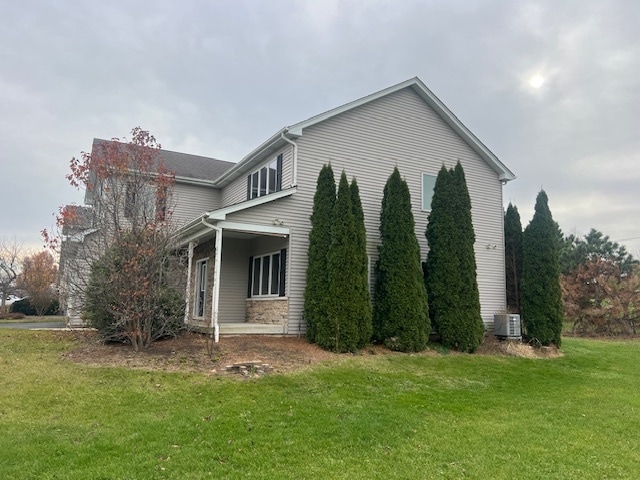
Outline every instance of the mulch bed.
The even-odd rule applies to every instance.
[[[266,371],[277,373],[298,370],[320,362],[336,361],[356,355],[405,355],[377,345],[369,346],[357,354],[338,354],[326,351],[308,342],[303,338],[293,337],[249,335],[220,337],[220,343],[214,344],[208,336],[198,333],[186,332],[176,338],[171,338],[155,342],[147,349],[137,352],[127,345],[115,343],[103,344],[94,330],[74,330],[58,334],[75,339],[75,347],[63,356],[71,361],[94,366],[118,366],[136,369],[168,371],[198,372],[210,375],[226,374],[232,371],[247,371],[237,366],[255,364],[266,365]],[[503,355],[533,358],[545,358],[561,356],[561,352],[555,348],[537,349],[519,342],[501,341],[489,334],[476,353],[480,355]],[[414,355],[429,356],[439,355],[435,350],[428,350]],[[236,365],[234,369],[227,368]]]

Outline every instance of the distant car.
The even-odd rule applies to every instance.
[[[6,297],[5,304],[6,306],[10,306],[11,305],[15,302],[23,299],[23,297],[21,297],[14,295],[9,295]]]

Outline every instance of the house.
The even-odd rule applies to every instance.
[[[101,256],[106,247],[108,234],[100,229],[106,222],[95,219],[101,210],[113,208],[118,209],[118,221],[127,222],[128,210],[136,200],[128,190],[128,182],[115,180],[109,185],[85,190],[84,206],[68,205],[62,210],[64,219],[60,249],[59,278],[60,304],[70,326],[81,326],[85,323],[82,317],[85,291],[88,285],[91,265]],[[170,202],[172,210],[171,220],[174,225],[182,225],[205,210],[219,207],[219,190],[214,187],[214,180],[235,164],[211,158],[158,149],[156,161],[161,162],[164,167],[175,175]],[[130,145],[94,138],[91,153],[92,158],[110,154],[109,150],[115,148],[125,151]],[[150,209],[151,217],[155,217],[160,206],[154,201],[145,202],[143,198],[139,198],[140,204],[136,207],[142,210]],[[110,198],[104,201],[102,190],[111,191]],[[121,188],[119,195],[115,195],[114,190]],[[113,197],[119,196],[120,200],[114,201]],[[161,208],[167,209],[167,201]]]
[[[425,234],[435,179],[442,165],[452,168],[459,160],[465,171],[471,201],[476,240],[475,249],[482,318],[488,328],[493,324],[493,315],[506,308],[505,287],[502,186],[516,177],[418,78],[413,78],[280,130],[237,163],[161,150],[161,156],[167,168],[175,173],[173,220],[181,225],[177,233],[178,248],[188,251],[188,273],[185,282],[186,302],[185,323],[195,328],[213,332],[217,341],[219,334],[265,334],[302,335],[306,328],[303,312],[310,219],[318,174],[324,164],[330,163],[337,175],[344,169],[349,178],[357,177],[365,218],[371,289],[374,283],[373,272],[379,244],[379,219],[384,186],[394,167],[398,167],[410,188],[417,235],[423,260],[428,250]],[[92,231],[87,227],[80,233],[76,232],[73,238],[81,243]],[[94,151],[105,140],[95,140]]]
[[[451,169],[459,160],[466,173],[476,237],[475,249],[482,318],[488,328],[493,322],[493,314],[505,310],[505,289],[502,186],[516,177],[417,77],[406,81],[280,130],[212,181],[208,209],[179,228],[179,244],[188,250],[187,300],[185,322],[195,327],[212,330],[216,335],[241,333],[299,335],[306,331],[303,310],[310,218],[318,174],[323,164],[330,163],[337,174],[344,170],[349,177],[357,177],[364,211],[370,271],[372,276],[379,243],[379,218],[384,185],[396,165],[410,188],[422,259],[428,251],[425,232],[436,175],[443,164]]]

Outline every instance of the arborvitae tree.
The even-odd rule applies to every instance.
[[[505,257],[506,289],[506,297],[508,310],[513,313],[520,313],[521,308],[520,293],[520,288],[522,276],[522,249],[523,235],[520,216],[517,207],[509,203],[504,219]]]
[[[562,307],[558,247],[557,229],[548,206],[548,197],[544,191],[540,191],[536,199],[535,212],[531,221],[524,231],[523,238],[523,269],[521,290],[522,312],[526,337],[532,340],[536,340],[543,345],[555,344],[560,347],[563,316]]]
[[[362,314],[357,317],[361,320],[359,328],[361,338],[360,343],[362,347],[370,341],[372,333],[372,315],[371,300],[369,290],[369,274],[367,249],[366,240],[366,229],[364,221],[364,214],[359,193],[359,189],[355,177],[350,185],[351,200],[355,226],[357,235],[356,236],[357,249],[359,256],[358,289],[362,297],[360,301],[363,309]]]
[[[475,255],[473,247],[475,240],[471,214],[471,204],[462,167],[459,162],[455,169],[448,170],[443,166],[437,178],[432,199],[432,207],[426,232],[429,248],[426,265],[426,276],[425,280],[429,297],[429,309],[431,317],[443,345],[463,351],[473,352],[482,342],[484,328],[480,314],[479,292],[477,284]]]
[[[439,172],[435,183],[426,233],[429,248],[425,268],[425,281],[429,302],[429,310],[432,328],[441,336],[453,327],[449,325],[454,323],[457,312],[458,298],[458,289],[451,287],[459,285],[459,268],[457,254],[455,215],[451,199],[455,197],[455,184],[453,176],[443,165]]]
[[[426,346],[430,331],[427,300],[422,271],[419,246],[415,233],[415,225],[411,207],[410,193],[407,184],[401,177],[396,167],[385,185],[380,220],[380,231],[382,243],[379,249],[379,258],[376,265],[376,275],[374,321],[375,327],[374,338],[378,341],[383,342],[391,349],[410,352],[423,350]]]
[[[457,326],[453,335],[448,341],[449,345],[461,351],[474,352],[482,342],[484,335],[484,324],[482,320],[477,279],[477,266],[475,258],[475,234],[472,220],[471,203],[463,168],[459,161],[453,171],[456,193],[455,205],[457,233],[455,237],[458,244],[457,252],[459,260],[460,282]]]
[[[354,351],[363,346],[359,328],[362,323],[361,316],[363,312],[361,291],[359,285],[360,255],[358,251],[356,239],[357,235],[353,213],[350,188],[344,171],[340,180],[332,222],[332,240],[328,255],[328,272],[329,282],[326,301],[327,307],[327,316],[318,320],[316,327],[316,342],[323,348],[338,352]]]
[[[331,229],[332,219],[336,198],[336,187],[333,170],[330,165],[324,165],[319,174],[314,198],[313,211],[310,219],[311,225],[309,241],[307,279],[304,300],[305,298],[304,309],[307,325],[306,337],[312,343],[316,341],[317,323],[328,315],[326,301],[329,288],[328,261],[328,252],[331,245]]]

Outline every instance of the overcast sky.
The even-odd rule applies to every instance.
[[[279,129],[417,75],[519,178],[504,188],[504,200],[518,205],[524,226],[531,220],[536,194],[543,187],[548,194],[552,213],[565,233],[587,233],[592,226],[626,245],[635,256],[640,252],[640,2],[636,0],[518,1],[437,1],[233,0],[225,1],[24,0],[0,3],[0,172],[1,238],[15,238],[39,248],[41,228],[53,226],[53,214],[61,204],[82,203],[82,195],[66,182],[70,158],[90,149],[93,138],[126,137],[135,125],[152,132],[164,148],[236,162]]]

